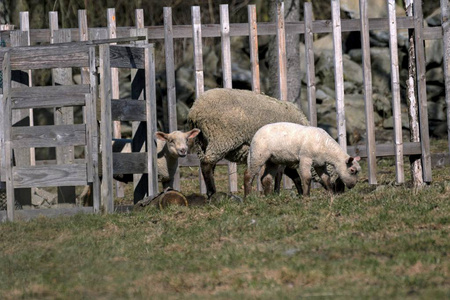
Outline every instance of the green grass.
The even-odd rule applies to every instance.
[[[379,174],[377,187],[369,186],[365,175],[354,189],[333,198],[321,189],[314,189],[310,198],[302,198],[289,191],[284,191],[278,196],[260,197],[255,193],[242,204],[226,202],[198,207],[171,207],[165,210],[150,208],[145,211],[128,214],[96,215],[80,215],[52,219],[40,218],[32,221],[0,224],[0,299],[211,299],[275,299],[322,298],[354,299],[369,298],[392,299],[448,299],[450,295],[450,167],[433,170],[433,184],[417,192],[412,191],[408,184],[396,186],[391,159],[378,160]],[[184,188],[194,192],[199,187],[195,180],[198,170],[187,168],[182,170]],[[219,189],[225,191],[226,179],[224,168],[218,168]]]

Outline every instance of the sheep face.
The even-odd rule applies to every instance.
[[[200,129],[193,129],[187,132],[175,131],[171,133],[156,132],[156,137],[161,140],[166,142],[166,145],[169,155],[175,157],[185,157],[188,152],[188,143],[189,139],[196,137],[200,133]]]
[[[346,170],[340,174],[340,178],[349,189],[353,188],[356,184],[358,179],[358,174],[361,170],[361,168],[358,162],[359,160],[360,162],[360,157],[358,156],[356,157],[348,157],[345,162],[346,166]]]

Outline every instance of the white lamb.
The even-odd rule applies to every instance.
[[[280,165],[287,166],[294,168],[299,168],[300,177],[303,195],[308,196],[310,192],[311,174],[311,167],[315,168],[317,172],[323,179],[326,185],[330,185],[330,179],[325,169],[325,164],[327,163],[334,166],[339,177],[348,188],[353,188],[357,182],[357,175],[361,168],[358,162],[360,157],[352,157],[345,153],[338,143],[325,131],[320,128],[285,122],[267,124],[260,128],[253,137],[250,147],[248,158],[248,169],[244,177],[244,181],[245,197],[249,194],[252,188],[252,184],[255,176],[259,173],[260,169],[265,165],[265,169],[261,179],[266,195],[271,189],[271,184],[275,175],[279,169]]]
[[[189,140],[195,137],[200,133],[200,130],[195,128],[187,132],[175,131],[168,133],[164,133],[159,131],[155,133],[157,140],[157,158],[158,176],[165,190],[168,187],[173,188],[174,178],[178,164],[178,158],[187,156]]]

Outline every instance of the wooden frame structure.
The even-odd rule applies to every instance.
[[[98,136],[95,112],[95,103],[97,87],[95,73],[95,47],[87,45],[57,46],[27,47],[8,48],[2,54],[3,87],[2,102],[0,110],[2,117],[2,127],[0,141],[2,152],[2,180],[6,181],[7,204],[7,220],[14,220],[15,188],[35,187],[74,186],[92,184],[93,200],[92,212],[99,211],[98,142]],[[87,67],[90,71],[89,84],[78,85],[38,87],[14,86],[13,82],[15,78],[23,79],[29,73],[22,71],[32,69],[70,68],[72,67]],[[60,108],[79,106],[84,107],[84,116],[82,124],[60,124],[40,126],[32,126],[25,124],[15,123],[12,118],[14,110],[44,108]],[[33,165],[29,162],[18,162],[14,156],[15,150],[24,148],[28,149],[36,147],[67,147],[84,146],[84,160],[68,160],[55,164]]]

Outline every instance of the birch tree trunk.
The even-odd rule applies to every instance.
[[[409,33],[409,38],[408,61],[409,61],[408,70],[409,75],[406,83],[407,89],[407,97],[409,119],[410,131],[410,142],[420,142],[420,132],[418,118],[418,106],[416,94],[415,81],[416,74],[415,57],[414,30],[410,28]],[[416,190],[424,186],[421,159],[420,155],[410,155],[411,174],[414,190]],[[405,0],[406,14],[408,16],[413,16],[413,0]]]

